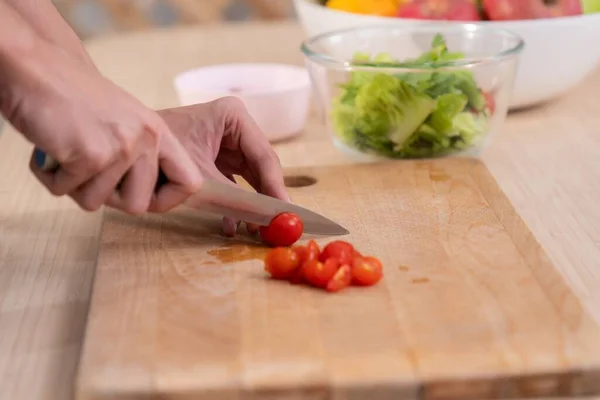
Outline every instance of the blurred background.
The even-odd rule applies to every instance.
[[[282,20],[296,17],[293,8],[291,0],[53,0],[54,3],[64,17],[83,40],[98,35],[117,32],[123,32],[180,25],[215,24],[226,22],[261,20]]]

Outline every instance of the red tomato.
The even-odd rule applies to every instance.
[[[323,262],[329,258],[337,258],[341,264],[350,264],[353,258],[353,254],[355,250],[353,246],[349,243],[341,240],[337,240],[331,242],[325,246],[320,256],[320,261]]]
[[[368,286],[375,285],[383,277],[383,270],[381,262],[376,258],[368,256],[369,257],[361,257],[354,259],[352,266],[352,277],[353,283],[363,286]]]
[[[302,264],[300,264],[300,267],[296,269],[288,279],[291,284],[293,284],[297,285],[302,284],[306,282],[303,272]]]
[[[300,258],[300,262],[303,263],[310,260],[318,260],[320,253],[320,249],[318,245],[314,240],[310,240],[306,246],[294,246],[293,248],[298,254]]]
[[[345,264],[340,267],[336,272],[334,276],[330,279],[326,286],[326,290],[330,292],[336,292],[341,290],[347,287],[351,284],[352,280],[352,273],[350,265]]]
[[[482,93],[484,97],[486,106],[491,114],[492,116],[495,112],[496,107],[494,95],[490,92],[484,92],[486,91],[482,92]]]
[[[271,250],[266,256],[264,262],[265,266],[264,268],[274,279],[289,279],[300,266],[300,261],[298,255],[290,248],[282,247],[278,247]]]
[[[333,258],[329,258],[323,263],[317,260],[310,260],[305,263],[302,268],[302,273],[305,280],[312,285],[318,287],[325,287],[335,274],[337,272],[339,265],[339,261]]]
[[[299,217],[292,213],[282,213],[273,218],[269,225],[260,227],[260,236],[267,245],[274,247],[284,247],[293,245],[302,235],[303,231],[303,223]]]

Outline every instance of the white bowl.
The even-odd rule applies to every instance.
[[[514,89],[509,106],[513,109],[534,105],[561,96],[580,83],[600,65],[600,13],[581,16],[521,21],[483,21],[476,24],[491,25],[514,32],[525,40],[525,48],[520,58]],[[396,23],[400,25],[431,24],[455,24],[460,22],[418,20],[362,15],[329,9],[316,3],[312,0],[294,0],[296,11],[307,35],[312,36],[331,31],[361,26]]]
[[[309,108],[311,91],[310,80],[307,69],[292,65],[264,63],[239,63],[208,66],[186,71],[176,76],[173,83],[181,106],[207,102],[227,96],[236,96],[243,101],[249,113],[255,120],[267,138],[272,142],[292,137],[302,132],[305,126]]]

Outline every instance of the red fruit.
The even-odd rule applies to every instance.
[[[381,262],[377,258],[368,256],[366,257],[361,257],[353,259],[352,270],[352,274],[353,282],[361,286],[371,286],[380,281],[383,276],[383,268]]]
[[[260,227],[260,236],[267,245],[274,247],[284,247],[293,245],[302,235],[303,231],[303,222],[298,216],[292,213],[282,213],[273,218],[269,225]]]
[[[300,267],[300,261],[298,255],[292,249],[284,247],[278,247],[271,250],[266,256],[264,262],[264,268],[274,279],[287,279],[295,275],[295,271]]]
[[[352,279],[352,273],[350,265],[342,265],[336,272],[326,285],[325,289],[329,292],[337,292],[351,285]]]
[[[400,7],[397,16],[401,18],[436,20],[474,21],[482,20],[476,3],[472,0],[414,0]]]
[[[482,93],[485,99],[486,108],[487,108],[492,116],[495,113],[496,105],[495,99],[493,94],[489,92],[484,92]]]
[[[334,240],[326,245],[323,249],[319,257],[320,261],[323,262],[330,258],[336,258],[342,264],[350,264],[354,256],[354,252],[355,250],[352,244],[341,240]]]
[[[337,272],[339,265],[339,261],[333,258],[329,258],[323,263],[317,260],[311,260],[305,263],[302,267],[302,273],[305,280],[313,286],[324,288]]]
[[[565,16],[581,15],[583,12],[581,4],[581,0],[483,0],[483,5],[485,12],[490,20],[500,21],[501,20],[514,20],[537,19],[558,17]]]

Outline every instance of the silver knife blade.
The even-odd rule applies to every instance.
[[[284,212],[291,212],[299,216],[303,222],[304,228],[304,233],[320,235],[347,235],[349,231],[335,222],[319,214],[297,205],[254,192],[252,192],[213,180],[206,180],[203,184],[200,191],[189,198],[185,203],[189,206],[207,212],[231,218],[237,220],[265,226],[277,215]],[[36,148],[34,154],[36,164],[42,169],[47,171],[56,170],[59,166],[55,159]]]
[[[297,205],[254,192],[252,192],[213,180],[208,180],[203,183],[200,191],[190,197],[185,203],[191,207],[219,215],[230,217],[236,220],[243,221],[265,226],[277,215],[284,212],[291,212],[299,216],[303,223],[305,233],[320,235],[344,235],[350,232],[335,222],[317,213]]]

